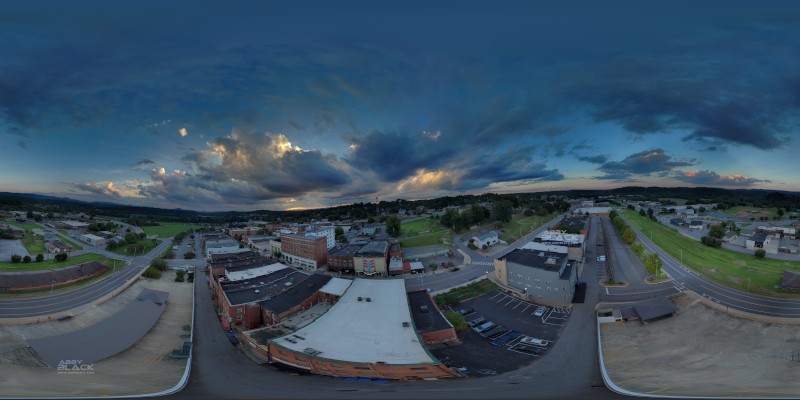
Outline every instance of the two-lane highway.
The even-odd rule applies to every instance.
[[[794,318],[800,317],[800,300],[771,298],[741,291],[730,288],[705,278],[683,266],[649,240],[649,238],[629,223],[637,234],[638,240],[644,244],[647,251],[658,253],[663,261],[663,269],[672,279],[677,288],[690,290],[705,296],[722,305],[738,310],[768,316]],[[620,214],[624,220],[626,218]]]

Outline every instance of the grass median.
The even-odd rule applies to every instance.
[[[136,243],[132,244],[127,244],[126,241],[124,246],[123,246],[110,251],[120,255],[131,256],[141,256],[145,255],[160,245],[164,241],[160,240],[156,240],[156,243],[154,244],[152,239],[139,239]],[[145,249],[142,251],[138,251],[134,252],[132,247],[138,245],[145,245]]]
[[[94,260],[100,260],[104,258],[102,255],[94,253],[89,253],[80,255],[68,257],[65,261],[57,262],[51,258],[55,255],[51,254],[46,255],[52,259],[40,262],[33,260],[29,263],[12,263],[9,261],[4,261],[0,262],[0,271],[5,272],[42,270],[58,268],[79,264]]]
[[[677,230],[644,217],[633,211],[625,210],[622,213],[633,226],[649,239],[662,250],[691,269],[708,278],[724,285],[745,291],[748,289],[748,277],[751,292],[782,297],[800,297],[800,294],[782,290],[775,287],[780,285],[784,270],[800,270],[800,263],[767,258],[759,259],[750,254],[741,253],[723,248],[713,248],[680,234]]]
[[[196,230],[203,227],[199,226],[171,225],[165,225],[163,226],[143,227],[142,230],[148,235],[156,235],[162,238],[166,238],[174,236],[182,232],[187,232],[191,229]]]

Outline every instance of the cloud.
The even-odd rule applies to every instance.
[[[707,170],[697,170],[695,171],[674,171],[674,177],[681,181],[698,185],[742,186],[751,186],[757,183],[773,183],[769,180],[764,180],[738,175],[720,175],[715,172]]]
[[[145,158],[141,158],[136,162],[132,164],[131,165],[131,169],[138,171],[142,171],[144,166],[149,164],[153,164],[155,162],[151,160]]]
[[[182,137],[184,137],[188,134],[186,129],[185,128],[181,128],[180,130],[179,128],[179,132]]]
[[[608,160],[609,156],[607,155],[598,155],[596,156],[578,156],[576,157],[578,160],[596,164],[603,164]]]
[[[601,164],[597,169],[614,178],[600,177],[595,179],[620,179],[617,177],[627,177],[633,174],[649,176],[651,174],[670,170],[677,167],[688,166],[694,165],[695,159],[683,160],[681,161],[673,160],[672,156],[666,154],[662,148],[651,149],[632,154],[621,161],[611,161]]]
[[[27,144],[25,142],[21,141],[20,141],[16,144],[21,148],[25,149],[27,148]]]
[[[60,183],[65,184],[77,189],[99,195],[121,197],[122,195],[121,191],[113,187],[113,182],[109,182],[104,186],[99,185],[94,183],[86,183],[82,184],[71,182],[63,182],[55,181],[56,183]]]
[[[297,197],[311,193],[335,192],[350,183],[352,179],[347,172],[349,168],[334,156],[317,150],[304,150],[292,145],[284,135],[269,133],[247,133],[235,128],[230,135],[213,139],[207,143],[210,149],[187,154],[180,160],[192,166],[196,173],[190,174],[185,171],[175,171],[168,173],[164,167],[153,169],[151,175],[153,185],[140,185],[139,195],[173,201],[188,201],[215,204],[252,204],[262,201],[288,197]]]

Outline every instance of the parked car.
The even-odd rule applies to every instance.
[[[517,346],[517,347],[513,349],[517,350],[517,351],[537,356],[542,354],[544,351],[544,349],[534,347],[526,346]]]
[[[602,262],[606,261],[606,257],[604,256],[598,256],[597,259],[598,262]]]
[[[491,322],[487,322],[483,324],[473,328],[474,332],[481,333],[487,331],[496,327],[496,324],[495,324]]]
[[[467,323],[470,327],[474,327],[486,322],[486,319],[484,317],[480,317],[470,321]]]
[[[453,269],[452,267],[451,272],[455,272],[460,270],[460,268],[456,267],[454,268]]]
[[[520,343],[531,345],[544,347],[548,345],[549,341],[534,338],[528,337],[524,337],[526,338],[521,339]]]
[[[465,316],[475,313],[474,307],[469,309],[463,309],[458,312],[460,315]]]
[[[542,306],[540,306],[537,310],[534,315],[537,316],[542,316],[545,312],[547,308],[548,307]]]

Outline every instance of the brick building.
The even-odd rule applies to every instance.
[[[310,274],[308,277],[293,287],[285,291],[261,301],[260,303],[262,311],[262,320],[265,325],[270,325],[282,322],[312,307],[316,304],[323,302],[323,298],[327,299],[319,290],[333,278],[331,276],[319,274]]]
[[[247,236],[248,235],[256,235],[260,232],[262,228],[255,226],[257,227],[234,228],[228,228],[227,232],[229,236],[234,237],[237,235]]]
[[[316,374],[339,377],[365,377],[383,379],[410,379],[459,377],[459,373],[441,364],[422,343],[422,339],[415,331],[403,280],[384,280],[356,279],[346,290],[339,301],[318,317],[298,329],[282,325],[243,333],[243,342],[271,360],[286,367]]]
[[[458,338],[454,328],[438,308],[427,290],[408,291],[407,295],[415,328],[425,344],[427,345],[458,340]]]
[[[262,314],[259,302],[269,297],[277,295],[286,290],[290,289],[309,276],[308,272],[297,271],[279,264],[275,264],[281,268],[269,274],[255,277],[250,279],[233,282],[217,282],[221,278],[216,278],[212,287],[215,291],[215,299],[221,318],[228,323],[243,326],[248,329],[259,328],[262,324]]]
[[[556,225],[556,229],[567,229],[567,228],[579,230],[579,234],[588,235],[590,225],[588,216],[582,215],[584,216],[577,216],[564,218]]]
[[[370,241],[356,253],[353,258],[354,269],[356,275],[381,276],[388,276],[389,241]]]
[[[364,244],[339,244],[328,251],[328,256],[327,263],[329,271],[336,271],[341,273],[350,274],[354,274],[354,257],[360,249],[366,245]]]
[[[304,268],[315,270],[321,267],[327,263],[327,258],[328,250],[326,237],[314,236],[306,236],[303,234],[288,234],[281,236],[281,252],[286,260],[291,263],[298,264]]]

